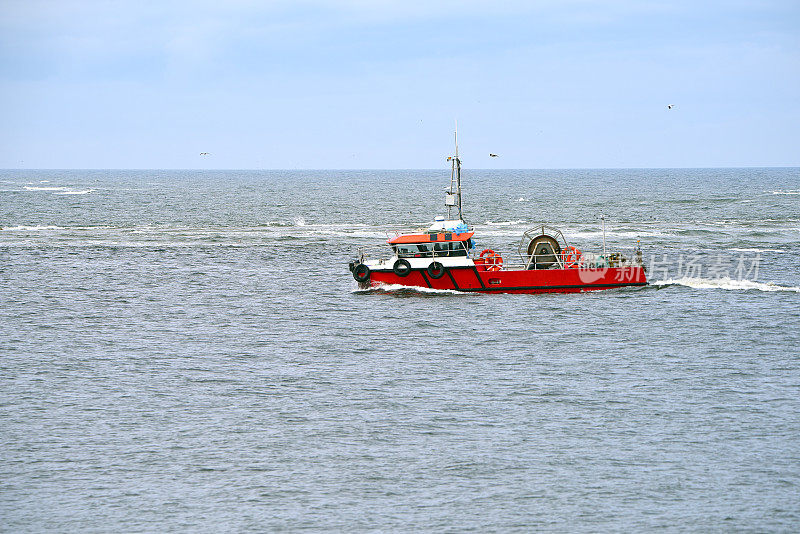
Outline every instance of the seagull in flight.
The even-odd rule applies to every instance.
[[[490,153],[489,156],[493,158],[495,158],[499,156],[496,154]]]
[[[203,156],[207,156],[211,154],[208,152],[201,152],[200,155]]]

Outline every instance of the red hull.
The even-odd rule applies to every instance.
[[[412,270],[406,277],[401,277],[390,271],[371,271],[370,285],[393,284],[416,287],[469,292],[531,293],[546,293],[551,292],[566,293],[606,289],[629,286],[642,286],[648,284],[642,267],[609,268],[588,270],[580,269],[520,270],[482,271],[475,267],[454,267],[446,270],[445,274],[439,279],[434,279],[424,270]]]

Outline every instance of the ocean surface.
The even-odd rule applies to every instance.
[[[380,246],[389,235],[426,226],[443,211],[450,171],[0,171],[0,530],[8,532],[432,531],[475,532],[721,531],[798,532],[800,521],[800,168],[677,170],[464,170],[464,208],[478,245],[514,258],[521,233],[543,221],[553,225],[583,251],[602,252],[601,215],[605,215],[607,248],[631,251],[639,239],[651,284],[646,287],[567,295],[486,295],[387,288],[360,292],[346,266],[361,246]]]

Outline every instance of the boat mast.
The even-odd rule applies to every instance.
[[[459,220],[463,221],[462,206],[461,174],[461,164],[458,152],[457,129],[457,120],[456,122],[456,128],[454,136],[455,140],[455,158],[454,163],[456,170],[457,184],[458,206],[458,214]]]
[[[451,213],[453,206],[458,206],[458,219],[463,222],[462,206],[461,175],[461,163],[458,153],[457,130],[457,123],[456,121],[455,142],[455,155],[447,158],[447,160],[452,162],[451,171],[451,178],[450,187],[446,194],[445,203],[448,209],[448,220],[451,220]]]
[[[607,256],[606,255],[606,245],[605,224],[605,217],[604,213],[602,214],[601,215],[602,224],[603,246],[603,255],[604,261]]]

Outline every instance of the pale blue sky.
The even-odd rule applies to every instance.
[[[453,123],[458,118],[463,161],[470,168],[659,167],[800,165],[800,1],[503,1],[249,1],[245,0],[152,2],[0,0],[0,168],[441,168],[451,150]]]

